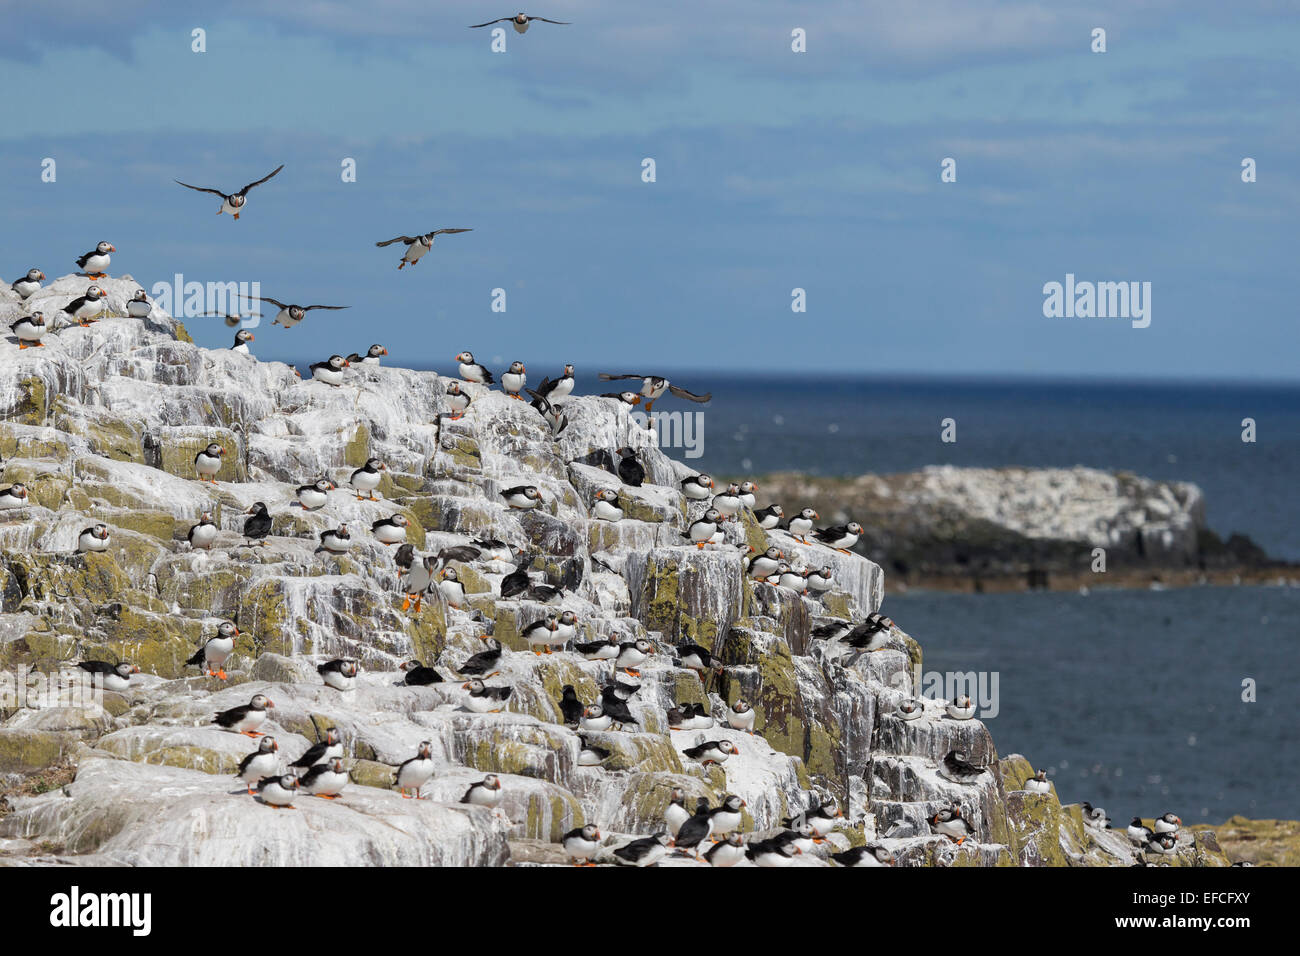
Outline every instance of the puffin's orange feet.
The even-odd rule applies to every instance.
[[[402,611],[407,611],[410,607],[412,603],[411,595],[407,595],[403,602],[402,607]]]

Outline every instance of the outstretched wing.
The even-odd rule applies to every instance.
[[[468,28],[479,28],[491,25],[496,23],[509,21],[513,20],[513,17],[504,17],[484,23],[472,25]]]
[[[473,231],[473,228],[442,228],[434,230],[431,234],[435,236],[439,234],[452,234]]]
[[[217,195],[225,199],[230,197],[219,190],[213,188],[199,187],[184,183],[177,180],[177,183],[185,187],[193,190]]]
[[[404,236],[399,236],[392,239],[376,243],[376,247],[384,247],[400,241],[407,245],[409,245],[417,240],[418,237]]]
[[[339,306],[317,305],[308,305],[310,306],[303,307],[304,311],[308,311],[317,309],[330,310],[340,310],[350,308],[349,306]]]
[[[553,20],[542,17],[533,16],[529,16],[527,20],[532,21],[536,20],[559,25],[571,25],[570,22]]]
[[[599,373],[599,379],[605,381],[632,379],[643,379],[647,376],[636,374],[626,374],[614,375],[607,373]]]
[[[258,301],[268,302],[274,305],[278,308],[282,310],[288,309],[290,306],[286,304],[267,296],[260,296]]]
[[[282,164],[266,176],[245,186],[240,192],[242,194],[246,193],[254,187],[266,182],[280,172],[284,168],[284,164]]]
[[[704,403],[711,400],[711,393],[707,393],[702,396],[692,393],[678,386],[669,384],[669,389],[672,394],[678,397],[699,403]]]
[[[545,396],[539,392],[530,388],[524,390],[530,395],[541,405],[540,412],[544,414],[551,409],[551,404]]]

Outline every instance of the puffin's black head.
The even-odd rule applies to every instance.
[[[476,364],[472,353],[468,351],[463,351],[454,357],[454,361],[467,365],[472,365]]]
[[[732,708],[735,713],[742,714],[749,712],[751,709],[751,705],[743,699],[738,699]]]
[[[284,789],[292,791],[299,789],[299,783],[298,778],[290,774],[286,774],[279,778],[279,785]]]
[[[752,481],[746,481],[741,483],[739,491],[744,494],[751,494],[758,490],[758,486],[756,482]]]
[[[525,374],[526,370],[525,366],[522,362],[516,361],[509,366],[508,372],[512,374]]]
[[[246,196],[238,194],[234,194],[229,197],[229,204],[234,208],[240,208],[246,202]]]
[[[399,669],[405,672],[417,669],[423,666],[419,660],[414,659],[401,663]]]
[[[864,529],[862,525],[855,521],[849,523],[847,526],[849,533],[856,535],[861,535],[864,533]]]
[[[96,252],[101,255],[116,251],[114,246],[110,243],[106,241],[100,241],[96,247]]]
[[[421,742],[418,748],[418,756],[422,759],[430,759],[432,752],[432,742],[427,740]]]
[[[241,329],[236,333],[235,340],[236,344],[246,344],[255,340],[254,334],[250,331],[246,329]]]
[[[341,733],[335,728],[332,727],[327,729],[326,736],[326,744],[332,746],[341,742]]]
[[[259,753],[265,753],[278,752],[279,748],[278,743],[274,737],[270,736],[264,736],[259,743]]]
[[[564,377],[572,377],[574,374],[574,366],[571,364],[566,364],[564,367]]]
[[[224,447],[218,443],[212,442],[207,445],[204,451],[204,454],[209,457],[222,457],[225,453]]]
[[[400,568],[408,569],[414,564],[415,551],[413,545],[406,543],[399,547],[394,557],[395,563]]]
[[[467,690],[473,695],[477,695],[482,694],[485,690],[484,682],[480,679],[476,678],[462,685],[462,689]]]
[[[502,786],[500,779],[496,774],[487,774],[480,784],[483,788],[490,790],[500,790]]]
[[[710,523],[714,524],[718,523],[721,517],[721,513],[716,508],[708,508],[704,513],[701,520],[706,523]]]
[[[38,269],[34,268],[28,271],[26,275],[26,280],[33,282],[44,280],[46,278],[45,274]]]
[[[137,290],[133,297],[133,301],[147,302],[147,296],[145,290],[142,288]]]
[[[463,394],[458,381],[453,380],[447,387],[446,393],[450,395],[456,395],[458,396]]]
[[[572,611],[563,611],[559,618],[559,622],[567,626],[574,626],[578,623],[578,619],[576,613]]]
[[[599,841],[601,837],[598,827],[593,824],[587,824],[582,829],[582,839],[589,842],[594,842]]]
[[[682,804],[685,799],[685,791],[679,787],[673,787],[670,793],[670,803],[677,804]]]
[[[387,471],[387,466],[380,458],[369,458],[365,466],[367,470],[376,471]]]
[[[440,573],[440,577],[445,580],[453,582],[458,582],[458,575],[454,568],[450,567],[445,567]]]
[[[562,689],[562,695],[564,700],[577,700],[575,688],[571,685],[565,685]]]
[[[696,815],[707,815],[710,809],[708,799],[705,797],[700,797],[697,799],[696,810]]]
[[[350,363],[342,356],[336,354],[327,359],[327,363],[334,371],[340,371],[344,368],[350,366]]]
[[[92,300],[97,300],[105,296],[106,294],[99,286],[92,284],[87,289],[85,295],[88,298]]]
[[[263,711],[268,709],[272,709],[276,706],[269,698],[262,694],[256,694],[250,701],[249,705],[252,710],[257,711]]]
[[[27,490],[22,483],[16,482],[7,489],[6,494],[12,497],[22,499],[27,498],[28,494]]]
[[[329,759],[329,766],[331,771],[335,773],[343,773],[345,770],[344,764],[342,759],[337,757]]]
[[[603,709],[599,703],[593,703],[585,708],[584,713],[584,717],[594,720],[598,719],[604,715]]]
[[[253,515],[267,515],[267,507],[264,502],[255,502],[247,511],[246,514]]]
[[[745,801],[737,795],[729,795],[724,798],[723,804],[730,812],[739,812],[739,810],[747,805]]]
[[[224,638],[231,638],[239,636],[240,632],[236,625],[230,621],[224,621],[217,627],[218,636]]]
[[[379,344],[374,344],[367,350],[367,356],[374,357],[386,356],[389,354],[387,349]]]
[[[617,452],[622,458],[636,460],[638,451],[628,446],[624,446],[617,449]]]

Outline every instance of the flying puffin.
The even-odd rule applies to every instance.
[[[509,22],[518,34],[524,34],[533,20],[559,25],[570,25],[570,22],[553,20],[536,16],[528,16],[522,12],[512,17],[505,17],[479,24],[472,25],[468,28],[480,28],[503,22]]]
[[[304,320],[308,311],[315,310],[344,310],[351,306],[336,306],[315,304],[306,306],[295,304],[287,304],[266,296],[261,296],[260,301],[268,302],[274,305],[280,310],[273,321],[272,325],[279,325],[287,329],[291,329]]]
[[[18,340],[20,351],[29,347],[43,347],[42,337],[48,331],[43,312],[35,311],[29,315],[20,317],[17,321],[11,324],[10,328]]]
[[[240,325],[248,319],[255,318],[261,319],[261,313],[254,311],[245,316],[241,315],[237,312],[233,313],[217,312],[219,313],[203,313],[200,317],[209,317],[222,318],[228,328],[234,328]]]
[[[400,668],[404,673],[403,683],[408,686],[427,686],[432,684],[444,682],[444,678],[433,668],[425,666],[418,660],[411,660],[403,663]]]
[[[249,344],[255,340],[254,334],[250,331],[246,329],[240,329],[236,334],[231,350],[247,355],[251,354]]]
[[[107,551],[110,545],[110,530],[106,524],[100,523],[85,529],[78,536],[78,553],[93,552],[102,552]]]
[[[218,535],[218,528],[213,521],[211,512],[203,512],[199,522],[191,527],[187,534],[187,539],[192,549],[197,550],[201,549],[210,550]]]
[[[263,545],[267,544],[265,539],[271,534],[273,520],[265,503],[260,501],[255,503],[244,513],[249,516],[245,519],[243,534],[247,542],[256,541]]]
[[[499,494],[505,501],[508,507],[519,510],[525,510],[537,507],[542,503],[542,496],[540,492],[535,486],[527,485],[520,485],[503,490]]]
[[[334,726],[327,729],[325,739],[312,745],[296,760],[290,764],[290,768],[296,770],[305,770],[330,759],[344,757],[344,750],[341,733]]]
[[[846,525],[833,527],[816,531],[814,535],[818,541],[827,546],[846,554],[852,554],[850,550],[864,532],[863,526],[856,522],[850,522]]]
[[[241,634],[234,622],[224,621],[218,627],[216,635],[206,640],[194,655],[187,661],[187,665],[203,667],[207,676],[215,676],[222,680],[227,678],[224,665],[233,652],[235,638]]]
[[[268,709],[273,709],[275,704],[262,694],[257,694],[250,700],[249,704],[236,707],[216,714],[211,722],[227,729],[251,737],[259,737],[264,735],[257,729],[266,721]]]
[[[311,364],[309,368],[312,378],[334,387],[340,387],[344,381],[343,369],[350,367],[348,360],[342,356],[335,354],[327,360]]]
[[[706,500],[713,494],[714,482],[710,475],[704,473],[700,473],[683,479],[680,485],[682,492],[686,498],[693,500]]]
[[[438,591],[450,607],[458,609],[466,602],[466,592],[457,572],[453,567],[444,567],[439,574]]]
[[[697,549],[703,549],[705,545],[711,541],[719,529],[719,522],[723,519],[717,509],[710,507],[704,512],[703,516],[690,524],[687,530],[682,536],[696,545]]]
[[[215,188],[198,187],[175,180],[180,185],[193,190],[218,195],[223,201],[217,214],[228,213],[232,214],[234,220],[238,220],[246,201],[246,195],[251,189],[268,181],[284,168],[283,163],[272,172],[266,176],[245,186],[233,194],[226,194]]]
[[[668,392],[678,397],[697,403],[705,403],[711,400],[711,393],[697,395],[670,383],[666,378],[654,376],[645,376],[637,374],[621,374],[617,375],[602,373],[598,377],[603,381],[610,381],[636,379],[643,380],[639,395],[646,399],[645,411],[650,412],[655,401]]]
[[[510,398],[522,401],[520,393],[526,385],[526,369],[524,363],[516,361],[510,365],[508,370],[501,377],[501,383],[503,391]]]
[[[106,310],[107,306],[106,298],[108,294],[98,286],[91,284],[84,295],[74,299],[60,311],[76,319],[81,327],[87,327],[92,323],[98,321],[98,316]]]
[[[447,404],[452,413],[450,420],[455,421],[462,418],[471,401],[471,397],[460,388],[460,382],[453,381],[447,386],[445,394]]]
[[[151,314],[152,308],[144,289],[139,289],[127,303],[127,313],[129,317],[136,318],[146,318]]]
[[[92,683],[98,686],[102,686],[105,690],[122,693],[129,689],[131,676],[140,672],[139,667],[127,662],[115,664],[99,661],[83,661],[76,665],[91,675]]]
[[[762,530],[772,530],[778,527],[784,516],[782,508],[777,504],[772,504],[765,508],[755,512],[755,516]]]
[[[820,519],[818,512],[811,508],[806,508],[801,510],[799,514],[791,518],[786,526],[789,533],[803,544],[808,544],[807,537],[814,529],[814,522]]]
[[[1051,786],[1046,777],[1046,771],[1039,769],[1034,776],[1026,780],[1022,788],[1028,792],[1043,795],[1050,794],[1051,790]]]
[[[336,799],[348,782],[349,775],[341,758],[333,758],[325,762],[312,766],[299,780],[300,787],[308,794],[328,799]]]
[[[77,258],[76,263],[85,273],[87,278],[96,279],[102,279],[107,277],[106,271],[111,259],[110,253],[117,251],[113,245],[106,241],[100,241],[95,249]]]
[[[342,691],[354,690],[356,678],[359,672],[359,664],[355,659],[344,658],[331,660],[316,667],[326,685]]]
[[[570,831],[563,836],[561,841],[565,854],[574,865],[587,865],[594,866],[590,859],[599,847],[601,836],[598,828],[593,824],[588,824]]]
[[[617,453],[620,457],[617,468],[617,472],[620,479],[624,484],[634,487],[641,487],[645,479],[645,470],[637,458],[638,450],[625,446],[617,449]]]
[[[565,364],[562,376],[556,379],[544,378],[536,391],[537,395],[550,401],[557,401],[566,397],[572,393],[575,383],[574,368],[573,364]]]
[[[40,282],[46,278],[45,274],[38,269],[34,268],[29,270],[24,276],[14,281],[11,285],[12,290],[22,298],[26,299],[40,289]]]
[[[500,802],[502,794],[502,784],[497,774],[487,774],[482,781],[472,784],[467,790],[459,802],[463,804],[490,807],[496,807]]]
[[[623,510],[618,507],[618,492],[611,489],[600,489],[595,494],[595,499],[593,503],[593,516],[597,519],[612,522],[620,521],[624,516]]]
[[[258,795],[264,804],[277,809],[292,809],[291,805],[300,786],[298,778],[291,775],[285,775],[278,777],[267,777],[258,782],[257,787]]]
[[[464,705],[471,711],[477,713],[500,713],[513,690],[509,687],[487,687],[481,679],[475,679],[462,685],[462,689],[470,692]]]
[[[692,747],[684,749],[683,753],[691,759],[703,765],[723,763],[731,756],[739,752],[738,748],[729,740],[722,739],[711,741],[706,741]]]
[[[406,531],[409,521],[404,515],[397,513],[388,518],[377,521],[372,523],[372,532],[375,538],[386,546],[403,543],[406,538]]]
[[[432,742],[426,740],[419,744],[417,756],[406,760],[395,768],[394,783],[404,799],[411,798],[407,791],[414,790],[414,799],[419,799],[422,786],[432,778],[435,769],[432,757]]]
[[[987,768],[971,763],[966,752],[959,750],[952,750],[943,758],[942,766],[946,777],[958,783],[969,784],[973,783],[986,772]]]
[[[415,265],[431,248],[438,234],[454,234],[472,231],[472,228],[440,228],[419,236],[398,236],[389,240],[377,242],[376,247],[385,247],[398,242],[404,243],[407,247],[398,267],[399,272],[408,264]]]
[[[463,351],[454,357],[454,361],[459,362],[458,371],[462,379],[470,383],[490,385],[495,382],[490,371],[476,362],[472,353],[468,351]]]
[[[260,739],[258,749],[244,757],[240,762],[235,776],[244,782],[249,795],[254,795],[256,783],[264,778],[278,774],[280,761],[278,756],[279,744],[273,736],[264,736]]]
[[[345,524],[340,524],[338,528],[322,531],[319,536],[320,544],[320,549],[336,554],[346,553],[352,546],[352,539]]]
[[[352,353],[347,357],[347,361],[353,365],[357,365],[378,366],[382,364],[382,357],[389,354],[387,349],[379,344],[372,344],[367,351],[364,356],[357,353]]]
[[[375,501],[374,492],[382,481],[382,473],[388,470],[387,466],[380,458],[369,458],[364,466],[354,471],[350,476],[349,483],[356,493],[357,500],[363,500],[361,492],[365,492],[368,500]]]
[[[613,855],[624,864],[640,867],[653,866],[668,854],[671,837],[665,833],[659,833],[648,837],[636,839],[614,850]]]
[[[28,491],[23,483],[17,482],[12,484],[0,492],[0,510],[9,510],[26,507],[28,503]]]
[[[215,476],[220,472],[225,451],[224,447],[214,442],[208,444],[204,449],[197,453],[194,459],[194,465],[200,481],[207,481],[215,485],[216,483]]]
[[[337,488],[332,482],[325,478],[321,478],[310,484],[301,486],[296,489],[296,495],[300,504],[304,510],[314,511],[323,507],[328,502],[328,492]]]
[[[734,704],[729,706],[727,713],[727,724],[733,729],[744,731],[752,735],[756,717],[756,713],[751,705],[745,699],[738,699]]]

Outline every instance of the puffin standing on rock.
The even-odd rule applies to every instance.
[[[311,795],[333,800],[338,798],[350,778],[341,758],[333,758],[325,762],[317,764],[310,768],[298,781],[302,790]]]
[[[325,740],[319,741],[308,748],[303,755],[291,764],[290,768],[296,770],[305,770],[331,759],[344,757],[344,751],[341,734],[335,727],[327,728]]]
[[[704,473],[700,473],[683,479],[680,485],[683,495],[687,498],[693,500],[707,500],[714,492],[714,482],[712,477]]]
[[[527,485],[522,485],[505,489],[499,493],[508,507],[518,510],[526,510],[538,507],[542,502],[542,494],[535,486]]]
[[[486,774],[484,779],[470,786],[459,802],[463,804],[490,807],[495,807],[499,805],[502,794],[502,784],[497,774]]]
[[[220,472],[225,451],[224,447],[214,442],[208,444],[206,448],[197,453],[194,459],[194,466],[200,481],[206,481],[216,485],[215,476]]]
[[[447,387],[445,394],[447,404],[452,413],[449,420],[456,421],[462,418],[471,401],[471,397],[460,388],[460,383],[452,380]]]
[[[620,479],[624,484],[634,487],[639,487],[643,485],[646,475],[643,465],[639,462],[637,450],[627,446],[617,448],[617,453],[620,457],[617,468],[617,472]]]
[[[260,501],[255,503],[246,511],[247,517],[245,521],[243,534],[247,542],[255,541],[264,547],[267,543],[265,539],[270,535],[273,525],[273,521],[265,503]]]
[[[403,798],[407,799],[411,798],[407,791],[414,790],[414,799],[420,799],[421,787],[432,778],[435,767],[431,756],[432,750],[432,742],[426,740],[419,744],[417,756],[407,760],[395,768],[394,784],[399,790]]]
[[[489,385],[494,384],[494,379],[490,371],[480,364],[476,362],[472,353],[465,350],[454,357],[454,361],[459,362],[458,371],[462,379],[469,383]]]
[[[100,241],[94,249],[77,258],[76,264],[83,269],[87,278],[98,280],[107,277],[106,270],[110,263],[111,259],[110,253],[117,251],[114,245],[106,241]]]
[[[203,667],[207,676],[215,676],[222,680],[226,680],[227,676],[224,670],[224,665],[233,652],[235,639],[241,633],[232,621],[224,621],[218,627],[216,635],[206,641],[194,655],[187,661],[187,665]]]
[[[45,274],[38,269],[32,268],[22,277],[14,281],[11,285],[12,290],[23,299],[27,299],[41,288],[40,282],[46,278]]]
[[[309,369],[313,379],[334,387],[341,387],[344,379],[343,370],[351,365],[342,355],[334,354],[328,360],[310,364]]]
[[[520,393],[526,385],[527,380],[525,364],[516,360],[501,377],[502,389],[507,396],[513,399],[523,401]]]
[[[260,781],[257,786],[258,794],[264,804],[277,809],[293,809],[291,805],[296,796],[300,785],[298,779],[292,775],[284,775],[279,777],[267,777]]]
[[[203,512],[198,523],[190,527],[187,533],[187,539],[192,549],[197,550],[210,550],[218,535],[218,526],[214,523],[211,512]]]
[[[512,687],[487,687],[479,678],[463,684],[461,688],[470,692],[465,704],[466,708],[475,713],[500,713],[512,693]]]
[[[44,347],[42,339],[47,330],[44,314],[38,310],[28,315],[20,318],[10,325],[10,329],[18,340],[20,351],[31,347]]]
[[[77,321],[82,328],[87,327],[93,322],[98,321],[98,317],[107,309],[107,293],[98,286],[91,284],[84,295],[74,299],[65,307],[61,311]]]
[[[246,329],[240,329],[236,334],[231,350],[246,355],[252,355],[248,344],[256,340],[253,333]]]
[[[349,484],[356,493],[356,500],[363,500],[378,501],[374,494],[382,479],[382,473],[388,470],[387,466],[380,458],[369,458],[364,466],[354,471],[350,476]],[[362,492],[366,492],[366,498],[362,497]]]
[[[849,522],[848,524],[819,530],[814,535],[820,543],[846,554],[852,554],[850,550],[864,532],[863,526],[856,522]]]
[[[594,855],[600,844],[601,836],[599,829],[593,824],[589,824],[574,829],[563,835],[561,841],[565,854],[574,865],[594,866],[589,857]]]
[[[318,666],[317,670],[326,685],[342,691],[354,690],[356,678],[359,672],[359,663],[354,659],[343,658],[329,661]]]
[[[321,478],[311,484],[301,486],[296,489],[296,494],[300,505],[307,511],[316,511],[323,507],[328,501],[328,492],[337,488],[332,482],[325,478]]]
[[[372,523],[372,532],[377,541],[387,546],[404,543],[406,538],[406,530],[409,522],[405,516],[399,513],[387,518]]]
[[[403,683],[408,686],[427,686],[432,684],[444,682],[444,678],[433,668],[425,666],[418,660],[413,659],[402,664],[400,668],[404,673]]]
[[[381,365],[381,358],[389,354],[387,349],[379,344],[372,344],[367,351],[364,356],[357,353],[351,353],[347,358],[348,362],[354,365],[360,365],[377,366]]]
[[[264,736],[260,739],[258,749],[244,757],[240,762],[235,776],[244,782],[249,796],[255,793],[255,785],[264,778],[278,774],[280,761],[278,756],[279,744],[273,736]]]
[[[137,290],[132,299],[127,302],[127,313],[129,317],[136,318],[147,318],[151,314],[152,308],[144,289]]]
[[[24,484],[20,482],[15,482],[0,492],[0,511],[27,507],[29,494]]]
[[[263,694],[257,694],[250,700],[249,704],[236,707],[216,714],[212,722],[226,729],[251,737],[259,737],[264,735],[257,730],[265,721],[268,715],[267,711],[274,708],[274,703]]]

